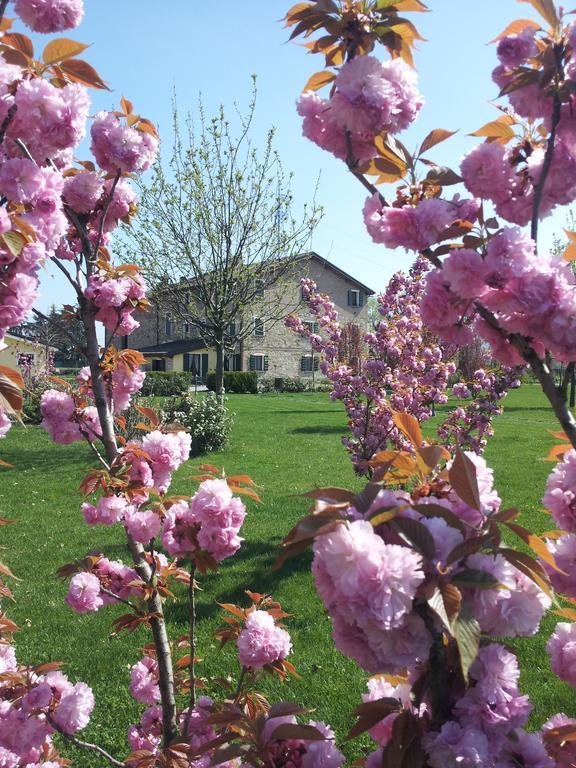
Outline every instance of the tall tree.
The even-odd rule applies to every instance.
[[[295,274],[300,256],[307,246],[320,212],[314,201],[297,218],[292,211],[291,175],[285,173],[274,145],[274,128],[268,131],[262,147],[257,150],[251,138],[256,102],[255,86],[246,116],[238,113],[239,127],[236,133],[227,119],[222,106],[215,117],[208,118],[200,99],[196,121],[188,113],[182,130],[176,105],[173,112],[174,137],[169,159],[161,158],[154,166],[150,180],[140,182],[139,218],[137,228],[125,228],[121,251],[125,261],[137,260],[144,265],[156,302],[190,328],[194,328],[207,345],[216,350],[216,392],[222,393],[225,354],[256,330],[254,323],[270,325],[285,316],[295,305],[287,305],[287,278]]]

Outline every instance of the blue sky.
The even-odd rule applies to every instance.
[[[181,109],[193,112],[200,92],[210,114],[222,103],[231,116],[235,101],[242,110],[249,102],[252,73],[258,77],[258,100],[254,136],[256,144],[273,124],[276,128],[276,146],[286,169],[293,172],[296,211],[311,197],[320,174],[317,199],[327,211],[312,240],[313,249],[379,292],[395,269],[409,266],[411,257],[401,250],[391,252],[374,244],[364,230],[361,212],[366,193],[340,162],[303,138],[294,103],[310,74],[322,68],[323,58],[309,54],[299,45],[287,42],[288,34],[280,20],[292,2],[279,0],[223,0],[211,3],[198,0],[85,0],[86,14],[82,25],[67,36],[92,45],[84,55],[113,89],[112,93],[92,91],[93,110],[114,108],[123,94],[133,102],[135,111],[155,121],[167,145],[171,138],[171,94],[175,86]],[[460,129],[458,134],[430,154],[440,164],[456,167],[462,155],[478,140],[466,135],[498,115],[490,101],[498,94],[489,74],[496,63],[494,46],[488,44],[513,18],[533,16],[530,5],[507,0],[429,0],[430,14],[410,14],[427,42],[420,42],[415,61],[426,103],[415,124],[400,137],[412,149],[432,128]],[[63,280],[47,270],[43,273],[41,308],[71,300]],[[544,245],[566,224],[564,210],[543,224],[542,239]],[[48,39],[34,36],[40,46]]]

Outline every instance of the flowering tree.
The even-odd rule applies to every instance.
[[[397,448],[410,450],[410,444],[394,422],[394,411],[407,412],[423,422],[434,415],[434,404],[447,402],[449,376],[454,374],[456,346],[452,343],[443,343],[426,329],[420,315],[420,306],[425,290],[425,278],[429,268],[426,260],[419,256],[407,275],[398,271],[390,281],[384,293],[377,297],[378,321],[372,330],[361,335],[367,352],[349,357],[348,328],[339,324],[337,311],[329,296],[317,292],[314,282],[303,278],[302,288],[306,295],[309,312],[318,319],[320,333],[314,333],[309,324],[296,315],[289,315],[285,321],[286,326],[309,341],[314,351],[322,356],[321,371],[333,384],[332,398],[342,401],[348,415],[352,437],[343,437],[343,442],[350,454],[356,470],[362,474],[370,471],[368,460],[391,445]],[[438,434],[442,441],[481,453],[492,430],[492,418],[502,411],[498,404],[511,386],[517,385],[518,368],[496,374],[479,367],[473,371],[471,381],[458,384],[453,389],[454,396],[471,401],[453,410],[438,428]]]
[[[576,425],[543,359],[547,347],[559,359],[571,362],[570,322],[575,280],[556,260],[535,256],[538,216],[570,195],[573,26],[566,27],[550,0],[531,0],[551,29],[526,21],[513,23],[497,46],[502,65],[496,74],[517,113],[542,122],[513,148],[489,141],[466,157],[461,171],[470,191],[494,202],[498,215],[515,224],[531,223],[531,236],[486,217],[480,200],[442,199],[443,187],[460,177],[435,167],[419,181],[415,161],[392,135],[412,122],[422,104],[408,63],[416,29],[399,11],[425,9],[420,0],[299,3],[287,15],[296,37],[326,27],[326,34],[310,46],[325,53],[331,70],[312,77],[310,87],[334,82],[328,100],[308,90],[299,102],[306,133],[344,160],[371,194],[365,210],[368,227],[378,241],[416,249],[434,263],[421,303],[424,322],[448,343],[465,344],[474,325],[505,364],[527,361],[540,380],[569,442],[554,452],[563,459],[550,476],[544,499],[559,527],[546,542],[515,522],[520,512],[502,507],[483,458],[424,442],[416,417],[396,410],[388,418],[406,447],[367,455],[373,481],[358,495],[340,488],[312,490],[313,512],[288,535],[279,563],[312,543],[314,583],[333,623],[335,645],[373,675],[350,737],[369,731],[376,743],[365,766],[548,768],[574,765],[575,720],[555,714],[537,734],[524,731],[531,705],[518,688],[519,668],[513,653],[489,637],[533,636],[556,591],[573,600],[576,522],[574,484]],[[98,346],[96,324],[126,336],[135,326],[134,309],[146,307],[144,283],[135,265],[113,266],[108,246],[112,228],[130,213],[135,199],[128,178],[152,164],[158,146],[154,128],[123,98],[121,112],[96,114],[91,127],[93,161],[71,166],[72,152],[82,135],[89,110],[85,86],[105,87],[101,79],[79,56],[84,46],[65,39],[52,41],[35,62],[31,41],[3,20],[0,183],[1,328],[22,321],[36,296],[38,263],[49,257],[73,284],[86,333],[88,364],[71,387],[62,382],[42,397],[43,424],[57,443],[88,442],[98,462],[80,486],[88,498],[81,510],[88,524],[123,527],[131,565],[93,553],[60,571],[70,582],[67,603],[80,614],[118,603],[129,610],[115,621],[117,630],[148,626],[152,640],[130,672],[130,692],[147,708],[127,736],[132,753],[122,760],[75,735],[88,723],[94,700],[85,683],[71,683],[54,664],[19,667],[11,641],[14,625],[1,614],[0,760],[11,768],[65,765],[53,747],[54,732],[116,765],[146,768],[339,767],[345,761],[325,723],[298,723],[303,708],[285,701],[271,706],[254,688],[261,673],[291,674],[291,640],[280,622],[287,614],[267,595],[249,592],[250,606],[223,605],[229,616],[218,638],[237,643],[239,665],[237,685],[226,682],[221,702],[196,697],[195,577],[237,552],[246,509],[237,494],[255,495],[247,476],[227,477],[206,465],[193,496],[169,496],[171,475],[187,459],[190,437],[178,429],[161,429],[155,411],[142,407],[142,440],[125,439],[122,413],[143,382],[138,352]],[[81,0],[15,0],[15,12],[36,31],[58,31],[77,24],[82,14]],[[163,614],[173,581],[188,586],[189,636],[171,643]],[[554,671],[573,684],[574,624],[560,623],[548,645]],[[4,368],[0,371],[3,434],[21,404],[20,377]],[[386,180],[410,176],[390,206],[364,173]],[[492,137],[520,124],[513,114],[478,133]],[[323,308],[337,348],[336,320],[326,299],[310,294]],[[519,535],[535,557],[502,541],[502,532]],[[438,130],[425,139],[417,155],[425,153],[447,134]],[[379,40],[393,56],[384,64],[370,54]],[[571,622],[576,615],[569,605],[557,611]]]
[[[430,132],[414,155],[395,137],[414,120],[422,104],[412,66],[411,45],[420,35],[402,12],[427,10],[421,0],[376,0],[372,3],[319,1],[296,4],[285,17],[293,37],[306,36],[311,52],[325,55],[326,69],[311,76],[298,103],[305,136],[343,161],[370,193],[363,211],[366,225],[375,242],[418,252],[432,263],[419,309],[426,328],[447,343],[463,346],[481,336],[504,366],[530,365],[569,441],[553,452],[564,459],[549,478],[544,500],[560,530],[549,534],[548,544],[516,523],[517,510],[502,510],[483,459],[457,451],[453,459],[441,447],[426,444],[413,416],[393,412],[392,421],[412,449],[381,452],[369,461],[375,481],[358,497],[339,489],[316,489],[314,513],[295,527],[286,540],[282,560],[314,541],[313,573],[319,593],[332,620],[336,646],[376,677],[372,683],[353,735],[368,729],[380,746],[367,760],[367,766],[565,766],[573,764],[576,722],[561,714],[553,716],[536,735],[523,731],[531,704],[518,690],[519,669],[514,655],[488,636],[528,636],[535,633],[552,597],[551,585],[573,601],[574,496],[572,466],[576,458],[576,423],[566,404],[565,391],[555,385],[547,360],[551,356],[569,365],[576,360],[573,338],[575,280],[571,269],[554,255],[537,253],[538,223],[555,206],[571,202],[576,194],[573,178],[575,117],[573,112],[575,27],[550,0],[527,0],[538,12],[542,21],[516,20],[497,38],[499,64],[492,76],[509,103],[499,118],[475,132],[486,139],[463,159],[459,174],[438,166],[425,155],[452,134],[440,128]],[[548,645],[553,670],[573,685],[569,662],[574,646],[574,624],[560,623]],[[533,549],[536,559],[502,544],[501,527],[513,531]],[[445,195],[445,187],[463,180],[471,199]],[[384,182],[402,182],[389,201],[378,188]],[[372,53],[381,42],[392,58],[383,63]],[[576,612],[568,606],[557,613],[573,622]],[[315,93],[329,84],[331,90],[324,100]]]

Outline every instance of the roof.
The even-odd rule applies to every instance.
[[[139,351],[145,355],[165,355],[169,356],[182,353],[208,348],[205,342],[201,339],[183,339],[164,343],[141,348]]]
[[[321,256],[314,251],[310,251],[298,257],[303,260],[308,258],[312,258],[326,268],[329,268],[341,277],[353,283],[361,288],[368,295],[374,295],[375,291],[338,267],[327,259]]]
[[[19,343],[24,343],[39,348],[43,350],[47,348],[53,351],[58,351],[58,348],[51,345],[48,345],[41,342],[35,341],[19,335],[13,332],[9,333],[6,333],[4,337],[6,339],[15,341]]]
[[[374,290],[362,283],[351,275],[340,268],[324,257],[313,251],[309,251],[298,255],[295,260],[302,261],[309,259],[313,259],[324,267],[330,269],[341,277],[359,287],[368,295],[373,295],[376,293]],[[189,287],[194,286],[195,278],[187,278],[183,276],[179,278],[179,283]],[[279,257],[278,261],[281,261],[282,257]],[[273,266],[272,260],[269,266]]]

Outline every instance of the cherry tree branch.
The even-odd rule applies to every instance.
[[[193,709],[196,703],[196,688],[195,665],[196,644],[195,631],[196,616],[195,597],[195,583],[194,581],[196,566],[194,559],[191,559],[190,568],[190,580],[188,590],[188,599],[189,613],[188,617],[189,625],[189,652],[190,656],[189,667],[189,674],[190,678],[189,685],[190,689],[189,696],[189,705],[182,732],[185,736],[188,732],[189,725],[191,718]]]
[[[562,395],[562,387],[556,385],[549,367],[537,354],[532,347],[528,338],[516,333],[507,333],[500,325],[496,317],[488,309],[476,301],[475,306],[478,313],[485,321],[515,348],[530,367],[540,384],[542,389],[552,408],[556,417],[572,446],[576,449],[576,421],[567,404],[565,399]]]
[[[125,762],[116,759],[100,746],[79,739],[73,735],[66,733],[53,719],[49,713],[47,713],[46,717],[52,728],[72,744],[79,748],[96,752],[106,760],[110,764],[119,768],[125,768]]]
[[[531,223],[531,237],[536,243],[538,234],[539,213],[545,186],[553,158],[557,128],[561,118],[561,102],[556,91],[553,96],[553,105],[551,127],[539,181],[534,190],[534,196],[533,209]],[[554,46],[555,61],[557,76],[557,80],[562,70],[562,47],[558,44]]]

